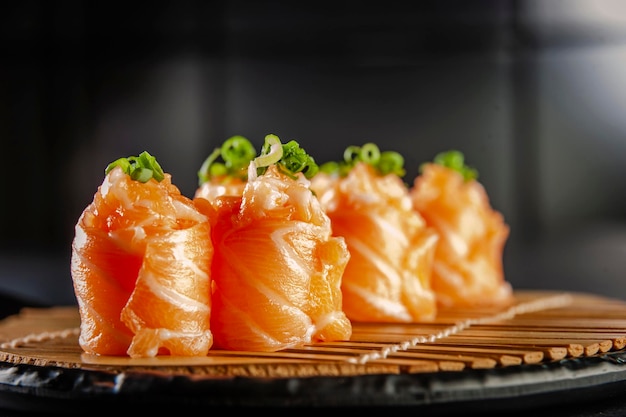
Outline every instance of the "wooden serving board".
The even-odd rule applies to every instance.
[[[376,323],[354,323],[351,340],[318,343],[271,353],[213,350],[205,357],[182,357],[160,356],[155,358],[101,357],[84,354],[78,344],[80,318],[76,307],[28,308],[0,322],[0,392],[41,399],[70,399],[131,397],[137,401],[137,392],[154,401],[163,399],[162,390],[168,389],[169,401],[200,400],[211,405],[231,405],[296,404],[383,405],[390,401],[396,404],[421,405],[482,399],[537,394],[546,391],[579,388],[626,381],[626,302],[590,294],[531,291],[517,291],[513,305],[502,308],[474,308],[441,310],[433,322],[402,324]],[[77,379],[69,387],[59,382],[60,375]]]

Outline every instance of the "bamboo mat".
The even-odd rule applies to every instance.
[[[154,358],[100,357],[84,354],[78,344],[79,315],[76,307],[57,307],[42,309],[28,308],[0,322],[0,361],[11,364],[26,364],[45,367],[75,368],[119,372],[145,372],[188,375],[199,378],[248,377],[292,377],[449,372],[460,372],[470,369],[488,369],[537,364],[601,355],[626,349],[626,302],[590,294],[534,291],[517,291],[513,305],[502,308],[473,308],[440,310],[435,321],[405,324],[369,323],[353,323],[353,333],[350,341],[324,342],[271,353],[213,350],[205,357],[182,357],[160,356]]]

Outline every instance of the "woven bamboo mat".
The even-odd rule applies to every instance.
[[[460,372],[470,369],[492,369],[530,364],[541,364],[574,358],[589,357],[626,349],[626,302],[590,294],[534,291],[517,291],[513,305],[503,308],[478,308],[441,310],[434,322],[405,324],[353,323],[353,334],[349,341],[315,343],[298,348],[269,353],[211,350],[206,357],[182,357],[160,356],[155,358],[99,357],[84,354],[78,344],[79,317],[76,307],[58,307],[42,309],[27,308],[0,322],[0,361],[10,364],[24,364],[47,367],[77,368],[91,370],[153,372],[189,375],[200,378],[218,378],[234,376],[263,377],[352,376],[356,375],[449,372]]]

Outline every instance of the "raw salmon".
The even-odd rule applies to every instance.
[[[331,236],[330,220],[311,191],[310,182],[302,173],[289,173],[275,164],[270,164],[256,176],[257,168],[253,162],[249,170],[250,175],[241,196],[223,195],[198,203],[212,220],[212,235],[214,251],[211,273],[213,285],[211,325],[215,347],[231,350],[262,351],[275,351],[319,341],[346,340],[351,336],[352,326],[342,309],[341,278],[350,255],[343,238]]]
[[[348,168],[341,174],[320,172],[313,178],[311,187],[316,193],[331,222],[333,235],[345,238],[351,256],[344,273],[342,282],[343,310],[352,321],[384,322],[411,322],[432,320],[436,314],[436,302],[430,283],[432,263],[438,237],[434,230],[429,229],[419,214],[413,210],[406,186],[398,174],[391,172],[383,175],[370,164],[361,161]]]
[[[415,178],[410,194],[416,211],[420,213],[430,227],[436,229],[440,237],[435,254],[432,278],[432,284],[439,305],[444,307],[459,306],[500,305],[509,303],[512,298],[512,287],[505,279],[503,268],[503,249],[509,234],[509,227],[505,222],[502,214],[492,208],[485,188],[464,163],[463,155],[456,151],[438,155],[438,163],[433,162],[422,165],[420,174]],[[445,159],[456,162],[450,164],[444,164]],[[462,175],[469,172],[474,175]]]
[[[101,355],[128,355],[132,357],[151,357],[161,354],[186,356],[206,354],[212,345],[212,335],[210,329],[210,264],[213,254],[209,219],[198,210],[192,200],[182,195],[177,187],[172,184],[170,173],[161,174],[160,182],[153,177],[144,182],[134,179],[119,166],[114,166],[106,175],[93,200],[82,213],[75,227],[75,235],[72,244],[71,273],[81,319],[79,344],[86,353]]]
[[[211,201],[220,196],[233,196],[242,195],[246,184],[246,180],[224,176],[214,177],[207,181],[199,185],[194,194],[194,198],[199,197]]]

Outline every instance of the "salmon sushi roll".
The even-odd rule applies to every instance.
[[[261,154],[250,163],[245,186],[241,195],[224,195],[208,200],[199,197],[212,220],[212,239],[215,250],[211,270],[213,282],[211,328],[216,348],[231,350],[260,351],[275,351],[320,341],[349,340],[353,326],[342,310],[341,280],[349,255],[344,239],[331,236],[330,220],[311,191],[307,175],[311,175],[318,170],[314,160],[303,151],[294,140],[283,145],[275,135],[268,135]]]
[[[463,154],[457,151],[439,153],[433,161],[423,164],[410,192],[414,208],[425,220],[428,225],[438,231],[440,241],[436,249],[433,270],[432,283],[439,305],[443,307],[466,306],[485,306],[509,304],[512,300],[512,287],[505,279],[503,265],[503,250],[509,235],[509,226],[505,223],[503,215],[491,206],[488,195],[483,185],[477,181],[477,171],[466,165]]]
[[[96,355],[112,355],[138,357],[153,357],[159,354],[186,356],[206,355],[213,343],[210,327],[211,297],[210,265],[213,253],[209,220],[171,181],[171,174],[163,172],[155,158],[145,152],[137,157],[122,158],[107,166],[103,182],[98,188],[93,200],[83,211],[75,227],[75,236],[72,242],[71,273],[81,321],[79,343],[84,352]]]
[[[344,237],[351,255],[345,270],[342,282],[343,306],[345,313],[352,321],[371,322],[412,322],[433,320],[437,311],[434,293],[431,288],[431,270],[438,236],[412,207],[407,187],[401,179],[404,172],[402,155],[391,151],[381,152],[376,145],[370,143],[360,147],[348,147],[341,162],[327,162],[312,180],[312,186],[330,219],[333,235]]]

